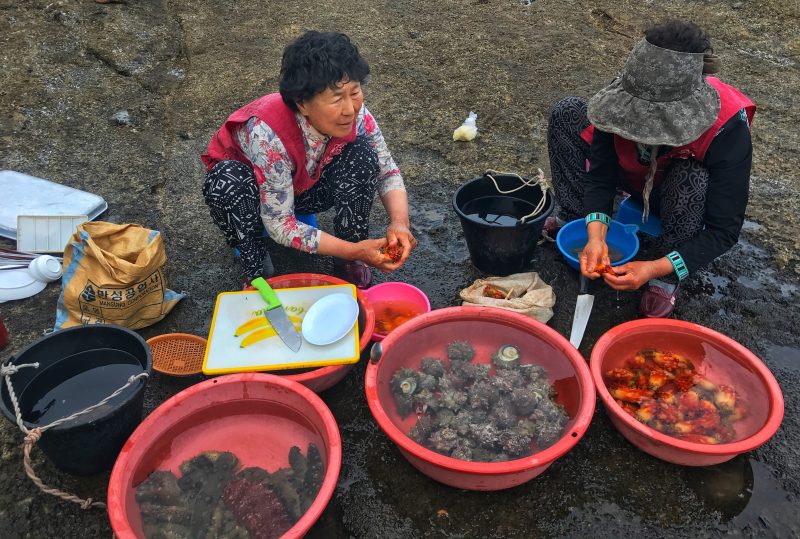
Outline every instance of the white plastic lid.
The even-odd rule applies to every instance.
[[[0,271],[0,303],[2,302],[23,299],[34,295],[42,291],[46,286],[46,282],[38,280],[25,268],[20,269],[6,270]]]

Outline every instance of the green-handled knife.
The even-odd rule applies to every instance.
[[[267,303],[267,308],[265,312],[265,316],[280,338],[292,351],[297,352],[300,350],[302,343],[302,337],[292,324],[283,308],[282,304],[274,291],[266,281],[261,276],[252,281],[252,285],[256,288]]]

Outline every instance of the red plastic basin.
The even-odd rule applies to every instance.
[[[466,306],[435,310],[415,318],[393,331],[379,344],[381,356],[377,364],[371,361],[367,368],[365,382],[367,399],[371,412],[381,428],[398,447],[406,459],[422,473],[442,483],[462,489],[490,491],[513,487],[530,480],[545,471],[551,463],[569,451],[582,437],[589,425],[595,406],[595,391],[586,362],[564,337],[548,326],[521,314],[490,307]],[[551,446],[528,457],[504,462],[475,462],[457,459],[437,453],[417,443],[406,435],[417,419],[413,414],[402,420],[396,410],[389,382],[396,370],[402,367],[419,369],[421,357],[428,355],[443,357],[447,344],[455,340],[465,340],[471,343],[477,352],[474,362],[489,362],[490,351],[504,344],[515,344],[521,349],[523,363],[534,363],[545,367],[550,381],[558,391],[557,402],[563,405],[569,417],[562,438]]]
[[[672,463],[690,466],[707,466],[721,463],[764,444],[778,429],[784,415],[784,401],[779,385],[770,371],[754,354],[733,339],[701,325],[674,319],[642,319],[621,324],[606,332],[598,341],[591,353],[590,366],[595,385],[613,423],[623,436],[644,452]],[[730,443],[711,445],[690,442],[659,432],[640,422],[623,410],[610,394],[603,379],[603,374],[622,365],[637,352],[645,347],[682,354],[692,362],[698,372],[717,385],[724,384],[733,387],[745,400],[749,408],[748,415],[734,424],[738,439]]]
[[[348,364],[293,371],[289,374],[282,374],[278,371],[272,373],[287,379],[298,382],[318,393],[328,389],[343,379],[356,364]],[[275,289],[330,285],[335,284],[348,284],[347,281],[334,277],[322,274],[308,273],[298,273],[279,276],[267,279],[268,283]],[[362,352],[366,349],[373,335],[375,324],[375,317],[373,309],[364,292],[358,288],[357,293],[357,299],[360,309],[358,321],[359,326],[360,346]]]
[[[110,476],[108,492],[108,514],[115,536],[119,539],[142,538],[139,507],[135,499],[135,487],[156,470],[169,470],[178,475],[181,463],[205,451],[229,451],[235,454],[244,467],[257,466],[271,472],[289,465],[288,456],[291,447],[296,444],[305,453],[309,443],[315,443],[327,467],[321,489],[311,507],[283,537],[288,538],[302,537],[320,516],[332,496],[340,472],[342,449],[339,431],[333,415],[324,403],[314,392],[300,384],[274,375],[258,373],[245,373],[222,376],[199,383],[175,395],[152,412],[134,432],[122,448]]]

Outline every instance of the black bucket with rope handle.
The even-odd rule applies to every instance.
[[[4,371],[0,389],[0,412],[10,421],[26,432],[36,429],[42,430],[38,445],[58,469],[74,475],[92,475],[111,469],[121,448],[142,419],[145,386],[152,367],[151,350],[142,337],[129,329],[114,325],[98,324],[75,327],[59,331],[41,338],[4,362],[0,369]]]
[[[467,181],[456,190],[452,201],[454,209],[459,217],[472,262],[476,268],[490,275],[504,276],[525,271],[542,236],[544,222],[554,209],[554,197],[548,189],[541,169],[538,178],[533,179],[515,174],[490,171],[479,177]]]

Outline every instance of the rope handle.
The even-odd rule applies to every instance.
[[[30,453],[33,447],[41,437],[43,431],[37,427],[28,432],[23,443],[23,452],[24,456],[23,465],[26,474],[33,483],[43,492],[60,498],[67,501],[79,504],[82,509],[86,510],[93,507],[102,509],[106,509],[106,504],[102,502],[94,501],[91,497],[84,499],[72,494],[53,487],[48,487],[35,473],[31,464]]]
[[[10,398],[13,406],[18,427],[26,434],[23,444],[23,464],[26,474],[35,485],[43,492],[80,505],[85,510],[94,507],[105,509],[106,503],[93,501],[92,498],[83,499],[70,493],[48,486],[34,473],[30,458],[30,452],[45,431],[88,413],[106,404],[140,379],[150,377],[146,371],[129,377],[125,385],[119,388],[99,402],[82,410],[52,422],[46,426],[29,429],[24,425],[17,397],[11,382],[11,376],[23,368],[39,368],[39,362],[34,363],[15,365],[10,363],[13,356],[0,366],[0,377],[4,378],[8,389]]]
[[[546,205],[547,199],[547,193],[550,189],[549,183],[546,179],[542,170],[537,167],[537,179],[526,179],[518,174],[510,172],[500,172],[495,170],[489,169],[485,172],[485,176],[492,180],[497,191],[501,194],[510,194],[526,187],[532,187],[539,186],[542,196],[532,212],[518,219],[520,224],[524,224],[527,220],[535,217],[543,211]],[[521,185],[505,191],[500,188],[493,175],[507,175],[515,177],[521,181]]]

